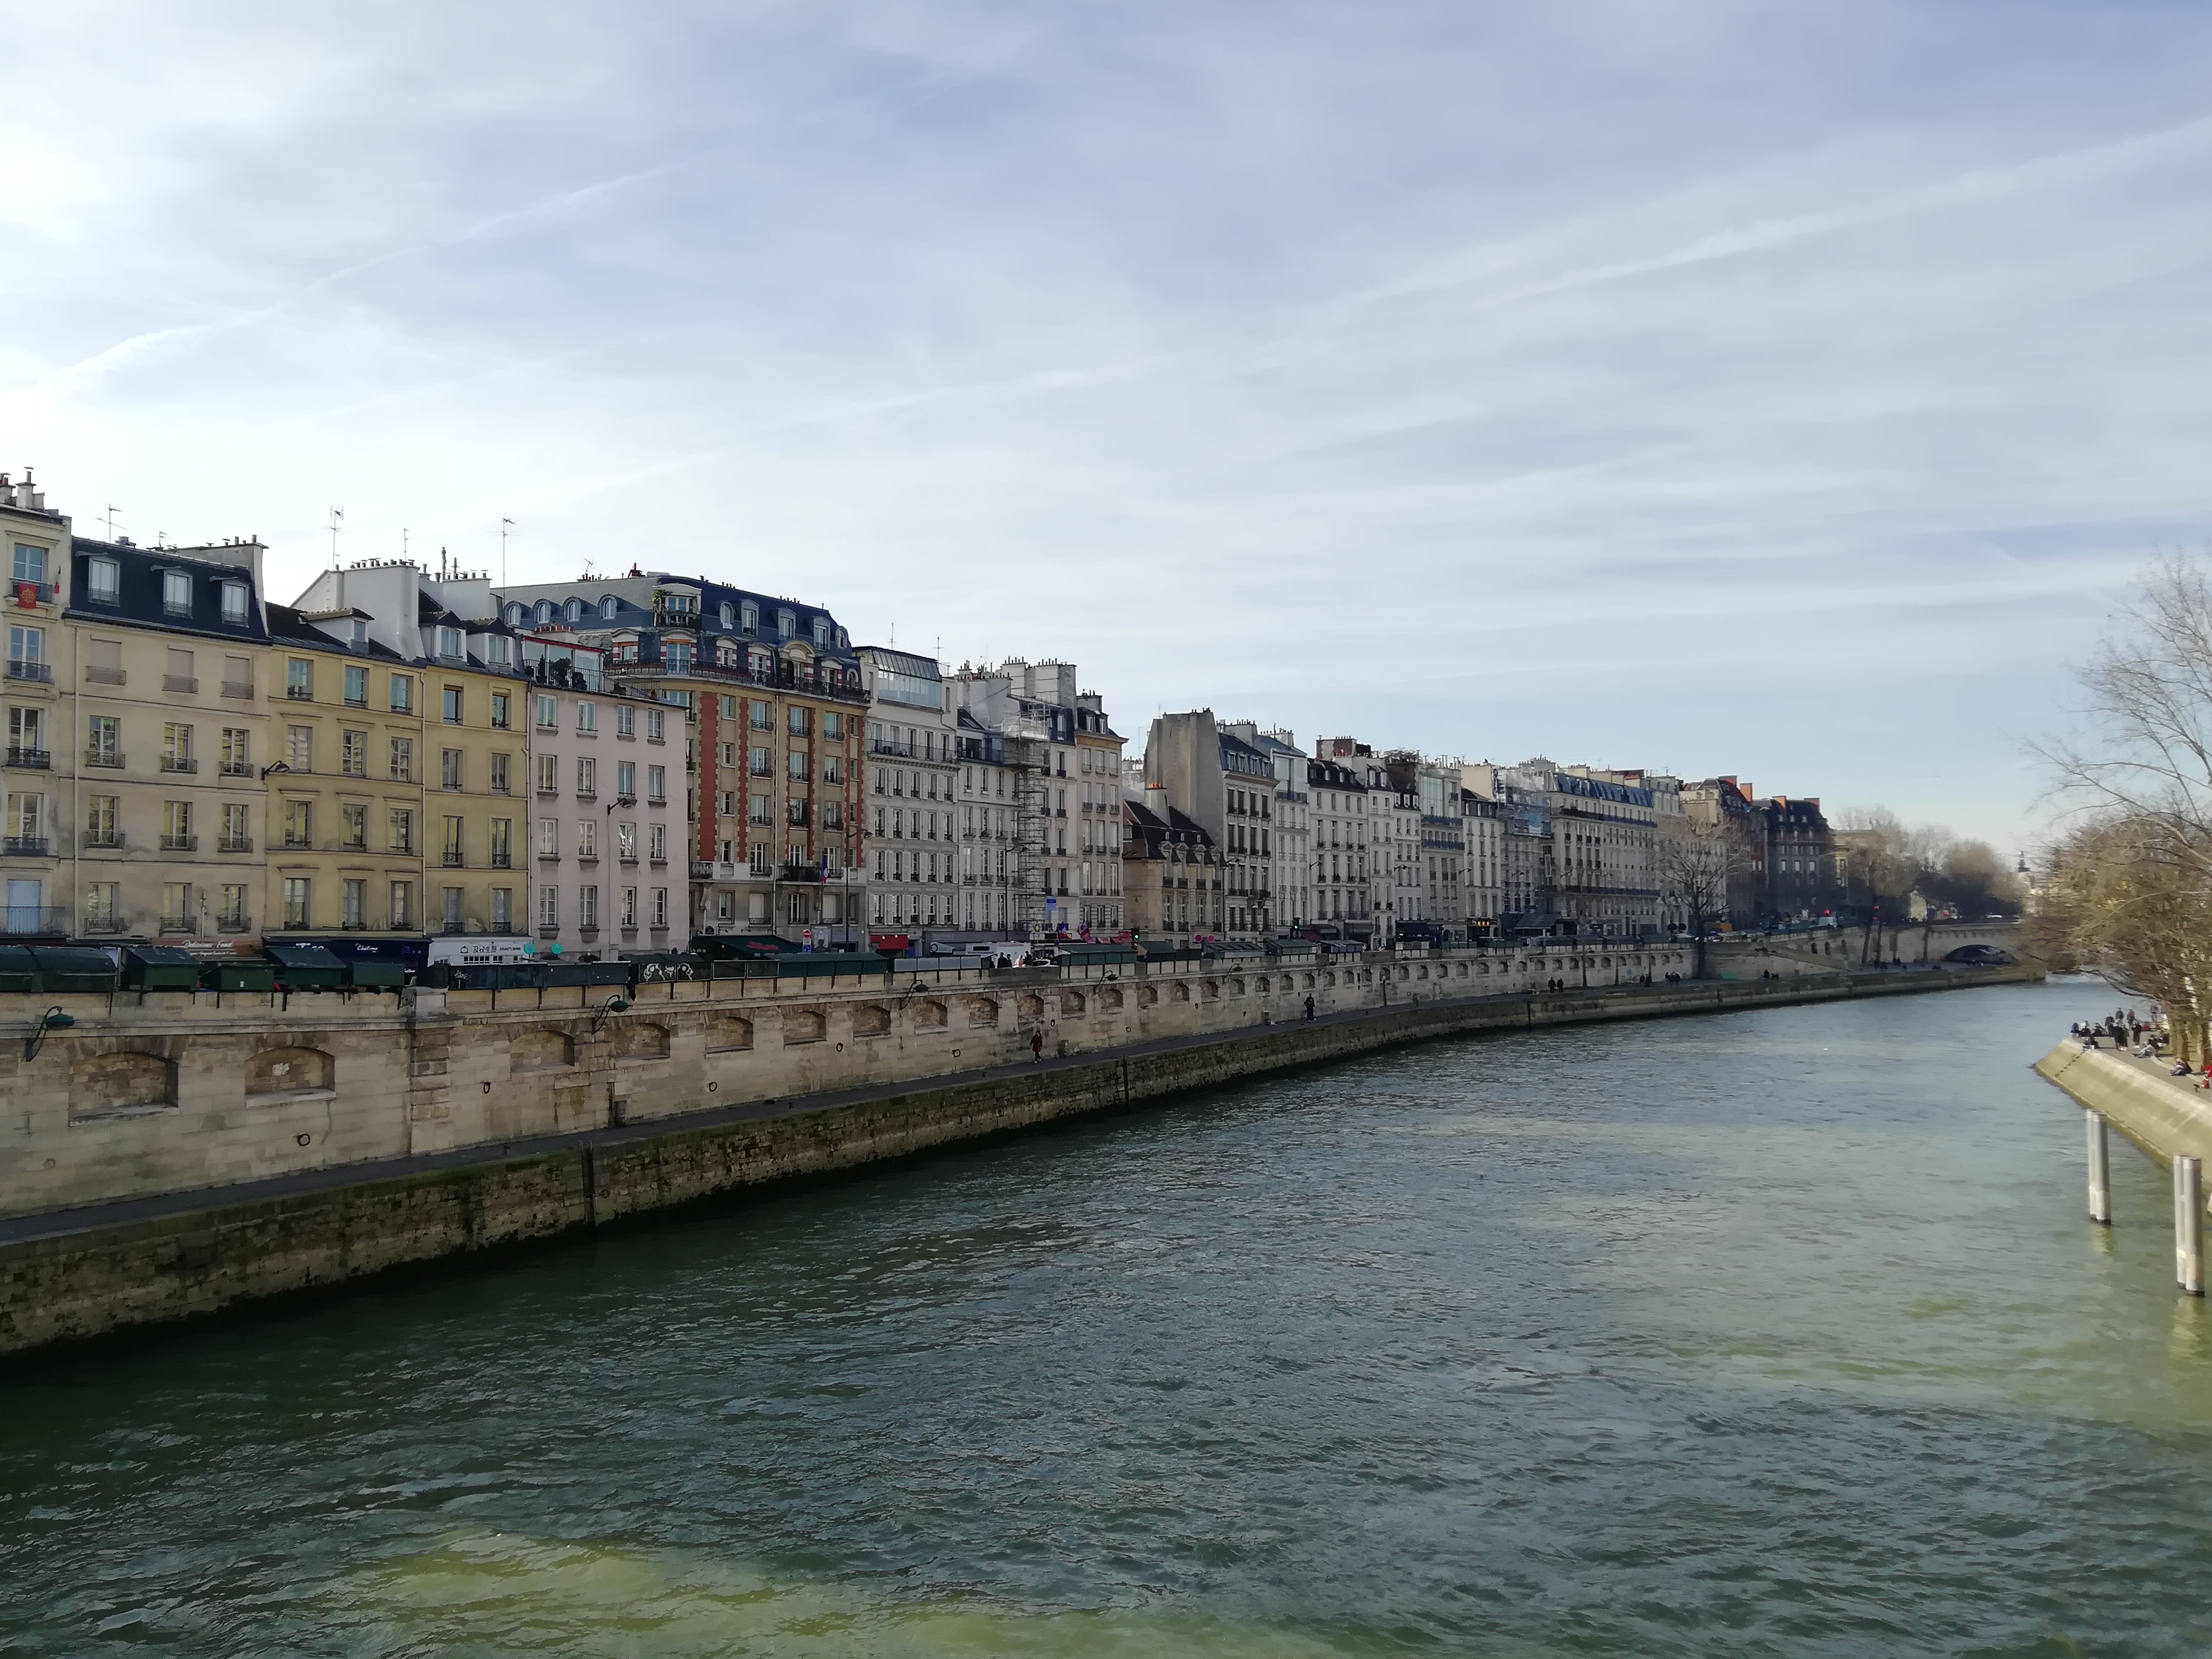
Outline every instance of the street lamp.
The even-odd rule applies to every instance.
[[[27,1063],[34,1060],[47,1035],[52,1030],[70,1029],[76,1023],[74,1016],[66,1012],[58,1005],[46,1011],[33,1031],[24,1042],[24,1059]]]

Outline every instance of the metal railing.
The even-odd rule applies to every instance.
[[[254,848],[253,839],[250,836],[224,836],[217,842],[217,850],[225,853],[251,853]]]
[[[198,685],[198,678],[168,675],[164,675],[163,688],[166,691],[187,694],[197,694]]]
[[[84,673],[87,683],[120,685],[127,683],[126,670],[98,666],[88,666]]]
[[[43,749],[11,746],[7,750],[6,764],[9,767],[43,769],[51,768],[51,752]]]
[[[45,662],[10,658],[7,666],[7,678],[29,682],[51,684],[52,680],[52,666]]]
[[[87,767],[120,769],[125,765],[125,757],[121,752],[88,749],[85,753],[84,763]]]
[[[197,850],[198,840],[197,835],[173,835],[164,833],[160,838],[160,850],[173,852],[189,852]]]
[[[49,837],[10,836],[0,840],[0,854],[23,856],[48,856],[51,844]]]
[[[88,831],[82,839],[80,845],[86,849],[119,849],[125,843],[123,836],[118,830]]]
[[[165,773],[191,774],[198,771],[197,758],[173,755],[166,755],[161,757],[159,769]]]
[[[0,933],[15,937],[48,935],[65,935],[68,932],[68,908],[64,906],[0,905]]]

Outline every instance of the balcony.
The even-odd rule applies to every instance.
[[[164,675],[163,688],[167,693],[198,694],[198,683],[196,678]]]
[[[160,838],[160,849],[166,852],[191,852],[197,850],[198,838],[196,835],[174,835],[164,833]]]
[[[251,682],[235,682],[225,680],[222,684],[221,695],[225,698],[244,700],[252,700],[255,694],[255,688]]]
[[[310,702],[314,700],[312,685],[288,684],[285,690],[287,700]],[[356,706],[367,706],[364,700]],[[354,702],[349,698],[349,702]]]
[[[228,933],[251,932],[252,925],[251,918],[243,915],[228,914],[218,916],[216,926],[218,932]]]
[[[217,842],[217,851],[223,853],[252,853],[255,848],[252,836],[224,836]]]
[[[253,765],[249,761],[224,761],[220,767],[221,775],[227,776],[250,777],[256,772]],[[294,774],[310,774],[313,769],[305,765],[288,765],[286,770]]]
[[[877,738],[869,740],[869,752],[872,754],[911,758],[916,755],[915,746],[909,741]]]
[[[89,684],[122,685],[127,683],[126,672],[121,669],[99,666],[88,666],[85,672],[85,681]]]
[[[818,884],[822,879],[822,872],[813,864],[794,864],[786,863],[776,869],[774,879],[780,883],[810,884]]]
[[[464,856],[459,851],[449,849],[442,854],[442,867],[450,868],[464,868]]]
[[[508,852],[494,852],[490,856],[490,867],[496,869],[507,869],[513,867],[512,854]]]
[[[172,755],[165,755],[161,761],[160,769],[164,773],[194,774],[198,770],[197,760],[192,757]]]
[[[69,931],[67,906],[8,905],[0,907],[0,934],[18,938],[66,935]],[[92,924],[88,924],[87,932],[96,931]]]
[[[50,855],[50,839],[42,836],[8,836],[0,841],[0,854],[21,856],[46,857]]]
[[[86,767],[121,769],[125,764],[125,757],[119,752],[94,749],[86,750],[83,762]]]
[[[52,672],[50,665],[39,661],[17,659],[9,659],[7,666],[7,678],[11,680],[45,684],[52,683]]]
[[[164,915],[159,918],[158,931],[164,934],[188,934],[196,932],[192,918],[189,916]]]
[[[11,746],[7,750],[6,766],[12,768],[41,769],[49,769],[51,766],[51,753],[42,749]]]
[[[116,830],[88,831],[81,838],[80,846],[86,849],[113,850],[121,848],[125,844],[122,834]]]

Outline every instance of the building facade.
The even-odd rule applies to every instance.
[[[1220,858],[1224,894],[1220,926],[1223,938],[1252,943],[1273,934],[1273,813],[1277,769],[1272,756],[1219,724],[1210,709],[1158,716],[1150,727],[1145,757],[1147,803],[1158,798],[1204,830]]]
[[[1373,938],[1374,927],[1368,862],[1373,813],[1365,771],[1320,754],[1306,768],[1315,898],[1312,919],[1315,931],[1329,937],[1363,940]]]
[[[1763,836],[1766,879],[1765,919],[1783,923],[1803,922],[1833,915],[1842,900],[1836,876],[1836,846],[1833,834],[1816,798],[1769,797],[1759,808],[1758,817]]]
[[[958,722],[935,659],[881,647],[862,647],[859,653],[869,695],[865,761],[868,789],[862,833],[867,897],[867,927],[882,945],[905,948],[913,939],[944,938],[962,927],[961,915],[973,914],[973,890],[961,878],[975,872],[974,800],[964,810],[957,804],[961,780]],[[961,840],[963,817],[970,835]]]
[[[1121,807],[1127,834],[1123,852],[1124,895],[1130,926],[1139,942],[1178,947],[1220,937],[1226,925],[1226,898],[1223,855],[1203,827],[1168,804],[1164,788],[1147,789],[1145,801],[1126,800]]]

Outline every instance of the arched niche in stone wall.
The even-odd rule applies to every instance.
[[[706,1030],[706,1047],[708,1053],[725,1053],[749,1050],[753,1047],[754,1033],[752,1021],[739,1016],[725,1014],[717,1016],[708,1022]]]
[[[925,999],[910,1005],[910,1021],[912,1029],[918,1031],[932,1031],[945,1030],[948,1023],[947,1009],[943,1002],[932,999]]]
[[[616,1061],[639,1062],[665,1060],[669,1054],[669,1035],[665,1027],[649,1021],[625,1021],[612,1027],[608,1033],[609,1056]]]
[[[860,1004],[853,1006],[851,1011],[852,1033],[855,1038],[882,1036],[890,1033],[891,1023],[889,1010],[878,1004]]]
[[[967,1024],[971,1029],[995,1027],[1000,1020],[1000,1005],[995,1000],[987,997],[970,998],[966,1006]]]
[[[563,1032],[552,1030],[535,1030],[516,1033],[509,1042],[509,1071],[514,1073],[549,1071],[573,1067],[574,1061],[574,1042]]]
[[[77,1060],[71,1067],[70,1108],[72,1116],[94,1116],[112,1112],[169,1108],[176,1104],[174,1066],[162,1056],[131,1050],[91,1056]]]
[[[825,1018],[819,1011],[809,1009],[791,1009],[784,1011],[781,1017],[784,1043],[787,1047],[823,1041],[825,1034]]]
[[[246,1067],[245,1091],[249,1099],[309,1092],[325,1093],[335,1088],[335,1064],[331,1055],[313,1048],[280,1047],[262,1050],[252,1056]]]

